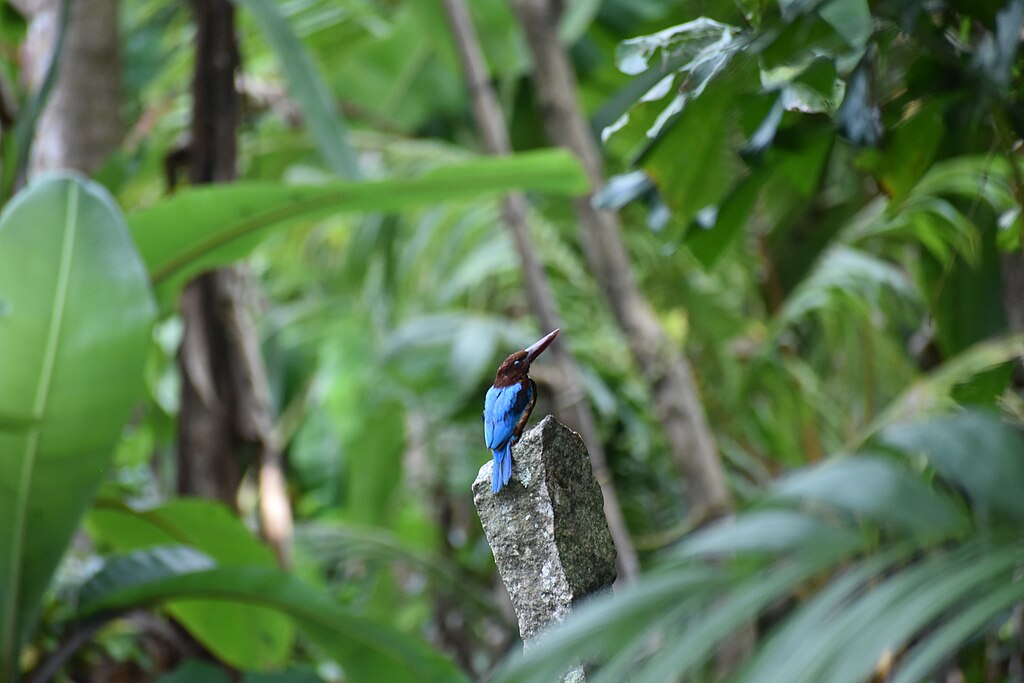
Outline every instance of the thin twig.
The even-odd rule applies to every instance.
[[[99,629],[112,619],[119,615],[115,612],[100,614],[80,623],[71,633],[69,637],[62,641],[52,653],[44,660],[38,666],[27,678],[27,683],[48,683],[57,675],[67,661],[82,647],[89,642]]]

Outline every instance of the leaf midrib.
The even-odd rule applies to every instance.
[[[40,375],[32,411],[33,426],[26,438],[21,476],[17,492],[10,562],[9,583],[6,592],[8,599],[4,608],[2,635],[3,641],[0,651],[0,661],[7,662],[12,666],[17,662],[18,630],[16,620],[20,602],[18,590],[21,582],[21,568],[24,550],[26,521],[29,496],[39,444],[43,419],[46,413],[69,288],[70,272],[77,228],[78,186],[69,181],[64,235],[62,243],[54,305],[52,310]]]

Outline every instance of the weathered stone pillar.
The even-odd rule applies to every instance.
[[[616,553],[604,513],[601,490],[593,474],[588,453],[580,436],[549,415],[513,447],[513,472],[511,482],[498,494],[491,493],[491,462],[482,467],[473,485],[474,501],[501,577],[508,590],[518,618],[520,632],[526,647],[550,626],[564,619],[578,600],[610,587],[616,578]],[[582,672],[577,669],[565,680],[581,680]]]

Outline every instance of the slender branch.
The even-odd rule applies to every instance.
[[[616,213],[596,210],[589,195],[576,201],[575,207],[581,226],[581,240],[585,254],[650,389],[657,417],[665,431],[676,461],[684,477],[691,509],[690,518],[698,525],[732,510],[732,502],[713,436],[707,422],[689,363],[671,342],[636,282],[621,234],[621,227]],[[533,60],[533,77],[538,107],[551,141],[572,151],[581,160],[594,188],[604,184],[602,157],[576,98],[576,78],[566,50],[558,36],[558,13],[552,0],[513,0],[512,4],[523,27]]]
[[[629,581],[638,574],[639,566],[635,549],[624,518],[592,410],[586,401],[581,369],[564,343],[552,347],[554,361],[560,370],[561,378],[557,385],[556,405],[563,418],[579,430],[589,451],[593,470],[602,490],[605,513],[618,554],[618,571],[623,581]],[[487,71],[479,41],[464,0],[443,0],[469,90],[476,123],[488,152],[495,155],[508,154],[512,151],[506,121]],[[542,329],[547,330],[563,327],[556,302],[539,257],[530,240],[528,221],[528,203],[523,193],[512,193],[504,198],[502,208],[503,222],[512,235],[520,260],[527,297]]]
[[[99,614],[79,624],[68,637],[63,640],[52,653],[35,668],[27,678],[27,683],[49,683],[60,671],[68,660],[82,647],[91,640],[98,630],[115,617],[120,615],[116,612],[108,612]]]

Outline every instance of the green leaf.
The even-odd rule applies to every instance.
[[[518,189],[573,195],[587,191],[587,180],[576,158],[564,150],[545,150],[508,156],[481,159],[435,170],[418,178],[338,183],[315,186],[289,186],[277,184],[247,183],[191,188],[129,217],[132,231],[158,293],[166,303],[193,276],[245,256],[260,241],[268,228],[280,226],[293,219],[317,217],[338,212],[395,211],[460,199],[474,199]]]
[[[162,546],[113,557],[105,562],[102,568],[83,585],[78,594],[79,603],[86,604],[114,591],[167,578],[179,574],[207,570],[215,567],[216,563],[207,555],[187,546]]]
[[[832,548],[832,552],[820,552],[816,555],[783,566],[767,576],[759,576],[730,592],[723,602],[714,605],[704,614],[699,616],[700,628],[688,628],[674,644],[631,676],[630,680],[639,683],[655,683],[685,677],[692,669],[708,660],[722,641],[747,623],[768,606],[785,598],[801,584],[820,572],[845,554]],[[600,679],[600,683],[614,683],[610,680]]]
[[[909,651],[890,683],[912,683],[926,679],[929,674],[949,659],[959,646],[999,615],[1024,599],[1024,582],[1019,580],[1000,586],[993,586],[990,592],[976,597],[966,608],[937,629]]]
[[[932,491],[917,477],[903,469],[898,463],[886,458],[861,454],[853,457],[832,460],[820,466],[803,470],[783,480],[775,489],[775,495],[780,498],[801,500],[805,504],[811,502],[846,511],[888,527],[903,529],[929,539],[946,537],[967,529],[967,519],[949,499]]]
[[[736,72],[730,72],[731,78],[720,78],[711,83],[700,96],[691,98],[686,104],[679,117],[668,130],[663,132],[641,163],[653,180],[666,204],[671,208],[675,219],[686,226],[702,208],[717,204],[726,194],[739,174],[740,163],[730,144],[732,133],[735,127],[736,105],[738,90]],[[738,73],[747,73],[745,68]]]
[[[785,147],[777,145],[768,149],[753,171],[735,185],[719,206],[712,225],[691,229],[686,235],[686,245],[705,268],[713,268],[721,257],[743,232],[749,215],[763,191],[783,192],[795,199],[806,199],[817,189],[835,137],[833,131],[823,127],[808,127],[796,144]]]
[[[88,518],[88,526],[94,539],[107,542],[121,552],[148,549],[169,544],[184,544],[199,551],[222,567],[244,565],[270,567],[276,566],[273,553],[252,535],[242,522],[220,503],[197,499],[176,499],[158,507],[135,509],[115,501],[98,501]],[[259,605],[202,600],[170,601],[165,607],[181,625],[222,660],[236,667],[257,670],[279,665],[286,661],[291,649],[294,633],[292,623],[278,612]]]
[[[496,683],[546,683],[553,680],[580,660],[606,656],[624,646],[624,635],[638,633],[664,614],[666,605],[675,604],[682,595],[695,594],[709,596],[720,590],[725,576],[706,567],[689,566],[675,571],[649,575],[641,582],[628,587],[614,596],[595,600],[585,604],[575,612],[567,623],[553,630],[523,654],[508,661],[493,679]]]
[[[134,507],[117,500],[101,499],[95,503],[87,518],[87,526],[94,541],[110,543],[118,552],[123,552],[169,544],[181,544],[190,546],[207,554],[222,565],[243,565],[276,566],[273,552],[256,538],[241,521],[224,505],[216,501],[194,498],[176,498],[156,507]]]
[[[777,334],[815,312],[829,309],[836,298],[842,297],[857,303],[880,301],[885,294],[890,293],[911,301],[916,300],[917,294],[903,271],[890,263],[865,251],[835,244],[825,252],[814,266],[812,272],[803,280],[786,300],[773,321],[773,327]]]
[[[791,552],[805,553],[816,552],[833,546],[849,550],[859,545],[860,536],[849,529],[830,524],[798,512],[787,510],[761,510],[751,512],[738,518],[722,521],[697,532],[687,539],[673,555],[681,557],[712,556],[726,556],[745,553],[761,553],[775,555]]]
[[[1024,479],[1024,460],[1020,456],[1024,451],[1024,438],[1019,430],[1000,420],[998,415],[972,411],[966,411],[958,414],[937,419],[894,425],[883,430],[879,436],[881,443],[911,455],[923,454],[932,466],[943,476],[966,492],[975,508],[982,511],[993,510],[1009,516],[1019,522],[1024,521],[1024,498],[1019,488]],[[979,466],[979,459],[984,459],[984,466]]]
[[[941,570],[932,574],[931,580],[908,591],[894,592],[884,603],[884,617],[870,620],[872,627],[848,632],[840,653],[829,672],[829,680],[841,683],[856,683],[870,678],[878,662],[886,653],[898,651],[919,632],[945,611],[959,604],[967,605],[977,596],[985,595],[994,587],[1003,586],[1012,579],[1014,567],[1019,562],[1019,549],[1011,545],[997,549],[972,547],[969,552],[934,556],[925,561],[925,565],[937,565]]]
[[[9,152],[13,163],[5,164],[3,186],[5,198],[26,176],[38,122],[45,109],[58,78],[70,22],[72,0],[60,0],[56,33],[45,74],[39,86],[22,109],[18,112],[13,129],[13,135],[8,134],[3,136],[6,145],[14,144],[14,149]]]
[[[706,17],[701,17],[691,21],[670,27],[653,34],[640,36],[620,42],[616,50],[615,61],[618,69],[626,74],[637,75],[648,69],[656,54],[660,52],[663,59],[682,55],[690,59],[693,68],[703,60],[712,60],[714,53],[729,47],[733,35],[739,31],[736,27],[721,23]]]
[[[949,411],[956,406],[953,396],[959,387],[972,383],[976,378],[1018,358],[1024,353],[1024,334],[1017,334],[978,343],[943,363],[929,374],[910,385],[900,396],[892,401],[865,432],[866,437],[872,435],[888,425]]]
[[[712,268],[743,231],[746,226],[748,217],[757,199],[768,173],[764,170],[759,169],[741,180],[724,199],[719,207],[713,224],[708,226],[701,225],[692,229],[687,233],[685,244],[702,265],[707,269]]]
[[[911,546],[889,550],[857,564],[845,572],[836,576],[796,612],[762,644],[737,678],[736,683],[755,683],[759,681],[793,681],[809,664],[809,657],[804,645],[819,633],[823,623],[852,602],[864,589],[864,585],[890,569],[895,564],[904,560],[912,551]]]
[[[15,431],[0,430],[0,646],[1,678],[12,679],[19,660],[18,651],[39,609],[39,602],[88,501],[105,473],[123,426],[142,387],[142,372],[155,310],[146,275],[118,209],[105,189],[74,174],[48,175],[19,193],[0,214],[0,299],[5,301],[9,312],[0,319],[0,356],[3,360],[3,380],[0,384],[0,414],[27,422]]]
[[[578,0],[569,4],[560,18],[559,27],[559,38],[568,45],[572,45],[583,36],[589,26],[593,21],[601,7],[601,0]]]
[[[946,132],[944,116],[948,103],[940,100],[925,104],[916,114],[895,127],[880,149],[870,149],[865,151],[860,160],[877,178],[894,202],[900,202],[906,197],[929,168]]]
[[[271,672],[267,673],[253,672],[246,673],[241,683],[323,683],[321,678],[312,670],[308,668],[293,668],[283,671]]]
[[[112,587],[105,592],[89,591],[90,599],[81,603],[77,618],[83,618],[110,610],[120,611],[166,602],[198,599],[229,603],[240,603],[277,611],[289,617],[328,656],[337,660],[345,670],[348,679],[356,681],[388,680],[396,683],[428,681],[443,683],[465,681],[465,677],[455,666],[425,645],[384,625],[353,613],[337,604],[330,598],[296,578],[271,567],[235,566],[192,571]]]
[[[830,0],[822,5],[818,11],[821,17],[853,48],[862,49],[865,45],[872,32],[872,17],[867,0]]]
[[[801,644],[801,665],[789,680],[795,683],[817,683],[834,680],[831,676],[849,643],[856,635],[882,629],[889,619],[897,616],[899,611],[891,609],[901,601],[927,591],[948,572],[960,569],[969,553],[957,552],[952,554],[942,554],[897,570],[879,584],[877,578],[866,586],[872,589],[862,592],[847,604],[832,613],[823,615],[808,639]],[[872,668],[880,660],[877,655],[866,659],[862,663]],[[893,642],[890,646],[894,652],[899,650],[901,643]]]
[[[339,114],[330,89],[307,51],[279,10],[277,3],[270,0],[235,0],[250,12],[280,61],[283,73],[291,94],[300,107],[306,124],[319,152],[333,171],[341,178],[351,180],[360,177],[357,155],[347,141],[347,126]]]
[[[978,156],[961,156],[935,163],[914,187],[911,195],[952,195],[972,201],[982,198],[996,209],[1005,209],[1016,205],[1009,177],[1012,171],[1004,158],[997,156]]]
[[[982,219],[977,221],[980,232],[978,259],[972,263],[964,259],[956,259],[948,267],[929,260],[922,260],[922,288],[927,293],[936,333],[936,341],[943,355],[950,356],[959,353],[974,344],[1007,331],[1002,295],[1001,258],[996,242],[997,229],[993,221]]]
[[[212,664],[198,660],[187,660],[172,672],[162,676],[154,683],[230,683],[231,679],[223,669]]]

